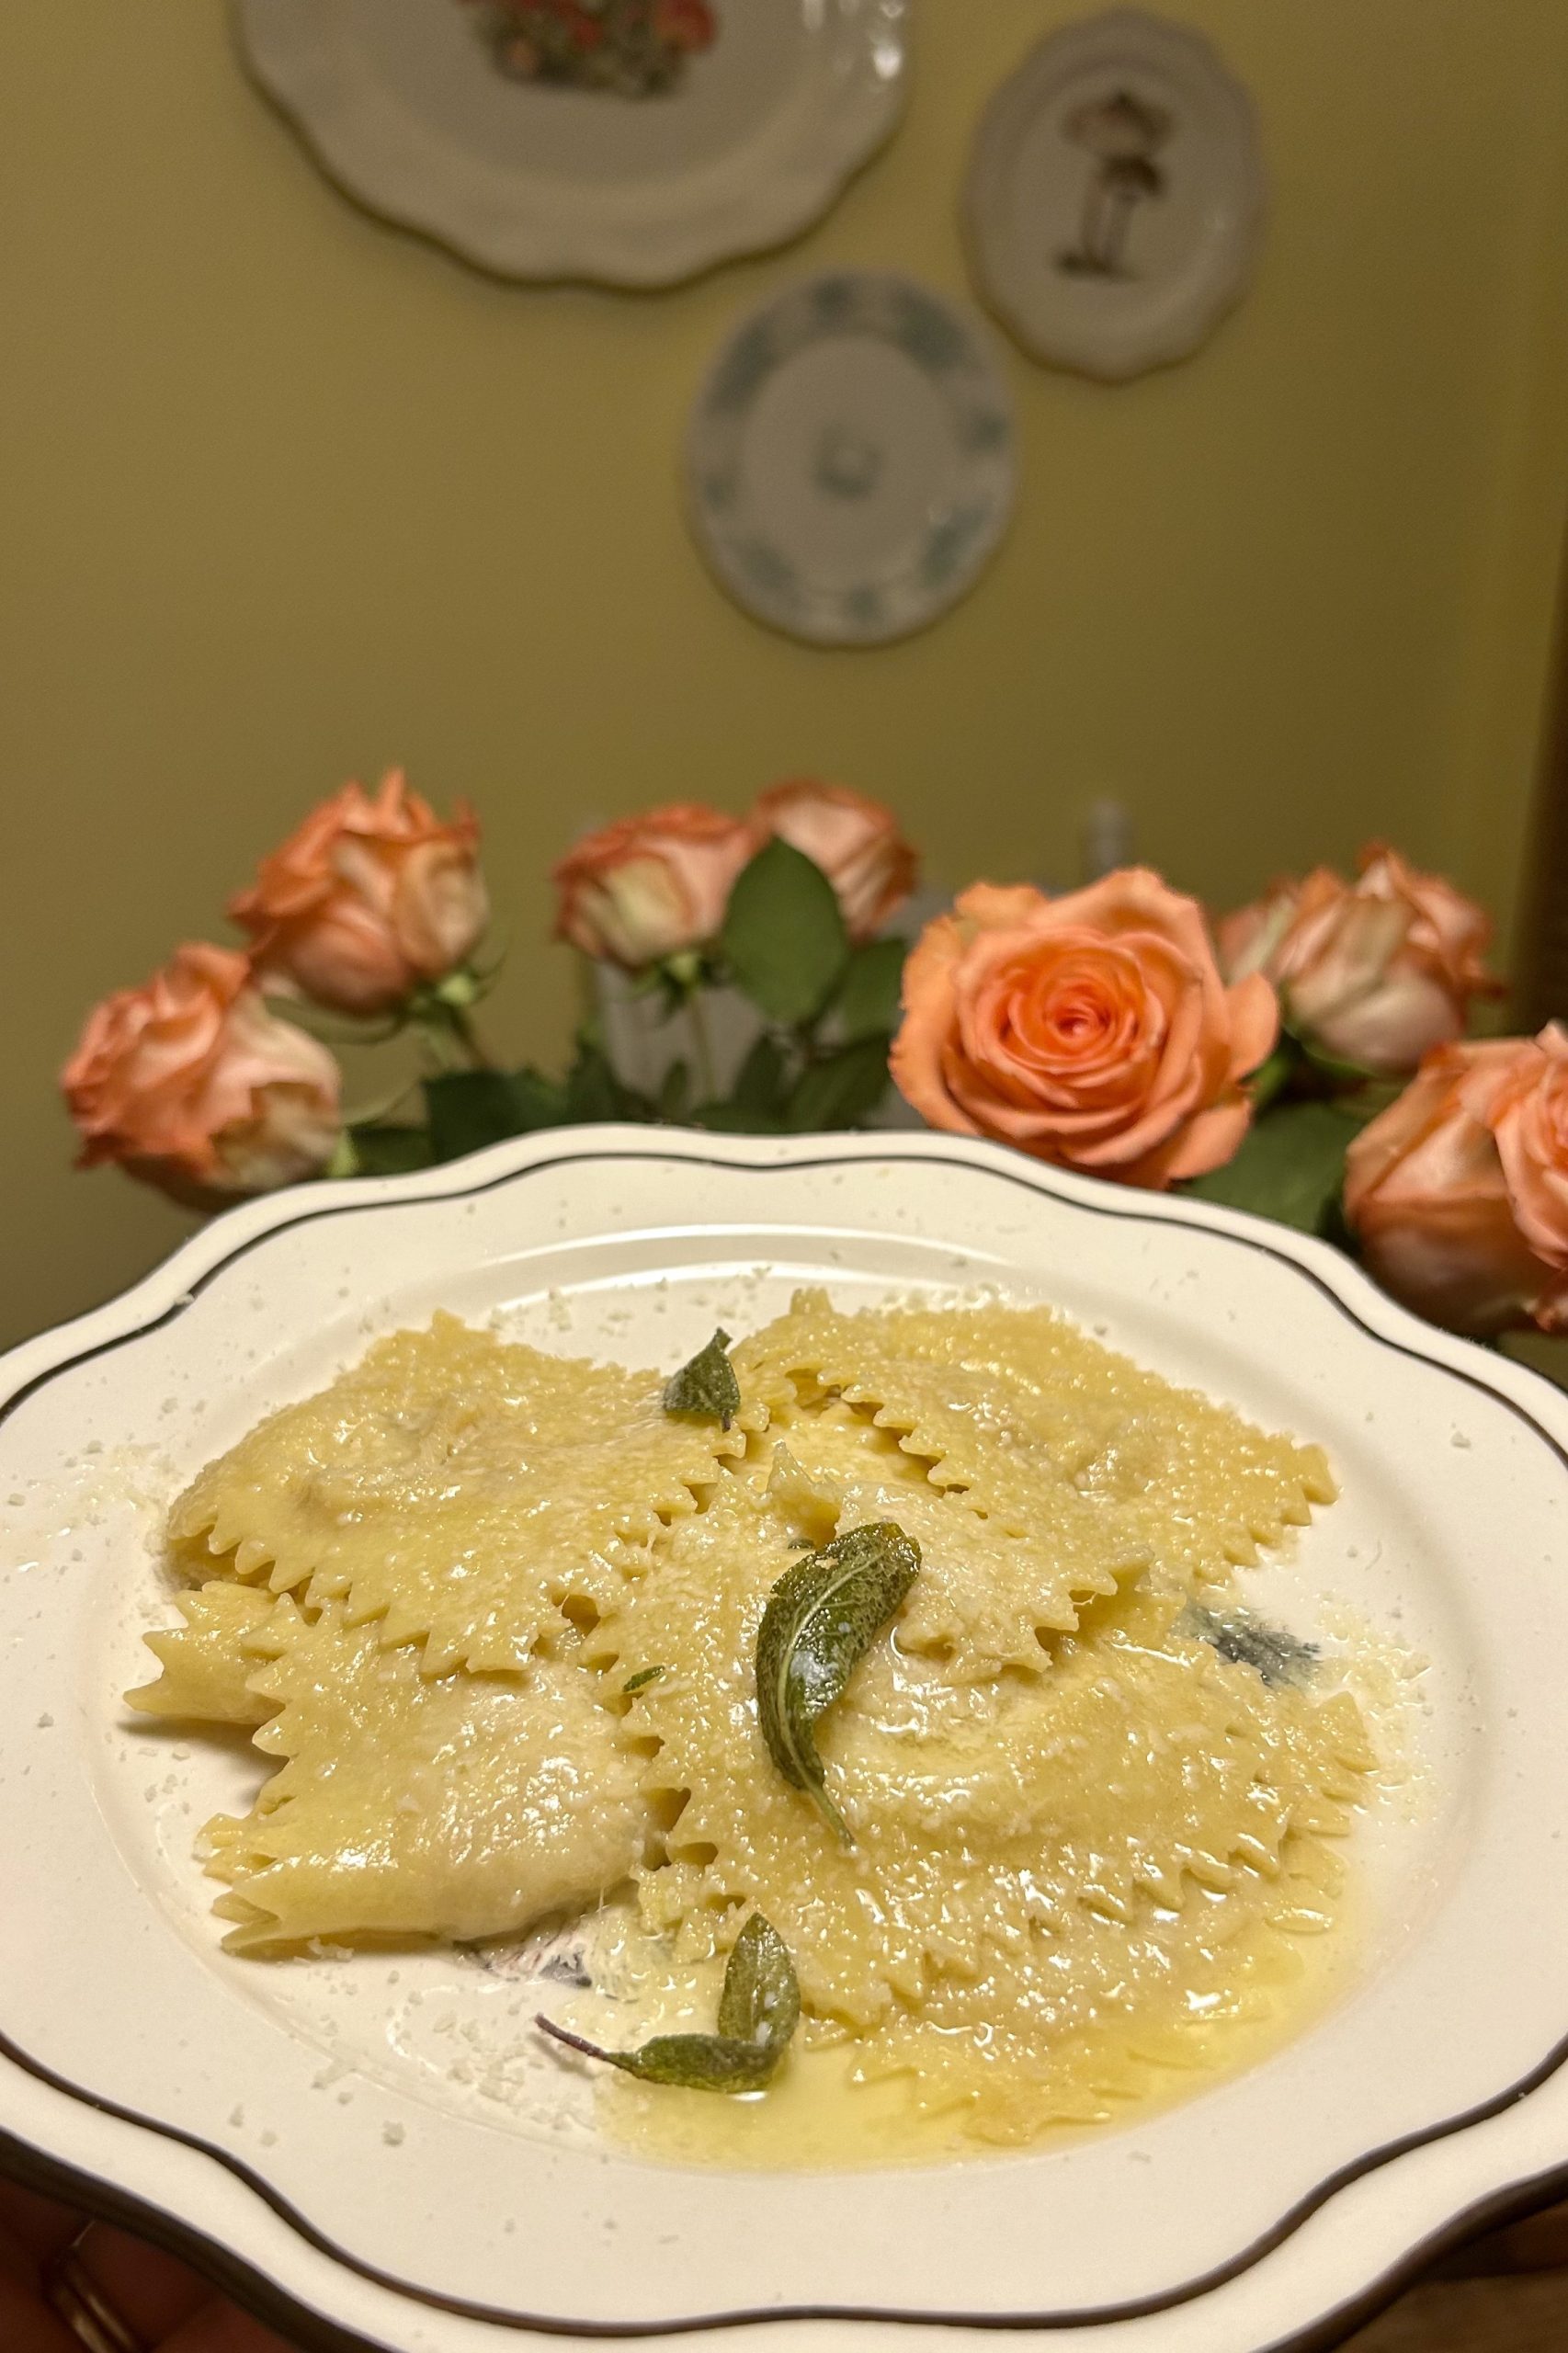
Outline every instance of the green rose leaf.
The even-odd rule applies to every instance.
[[[375,1176],[401,1174],[432,1165],[435,1157],[430,1133],[425,1127],[387,1122],[365,1122],[349,1130],[352,1166],[349,1174]]]
[[[864,1038],[807,1068],[791,1092],[786,1112],[786,1128],[793,1132],[852,1128],[870,1115],[883,1099],[889,1082],[888,1058],[891,1040],[885,1033]]]
[[[567,1116],[565,1089],[562,1084],[527,1065],[510,1075],[511,1097],[517,1123],[515,1132],[529,1133],[564,1123]]]
[[[594,1038],[585,1033],[579,1036],[575,1057],[565,1079],[565,1119],[568,1123],[580,1124],[604,1120],[647,1120],[652,1111],[647,1099],[627,1086],[617,1074],[607,1054]]]
[[[1331,1103],[1306,1102],[1283,1105],[1256,1120],[1233,1160],[1222,1168],[1187,1182],[1181,1189],[1202,1199],[1241,1208],[1304,1232],[1323,1233],[1332,1224],[1343,1188],[1346,1150],[1370,1114]]]
[[[733,1085],[732,1100],[735,1108],[769,1116],[777,1116],[781,1112],[787,1090],[788,1066],[782,1049],[775,1039],[765,1031],[756,1039],[743,1060]]]
[[[728,1335],[720,1328],[707,1346],[668,1380],[663,1392],[664,1411],[669,1415],[720,1422],[727,1431],[742,1402],[740,1387],[727,1351],[731,1342]]]
[[[454,1159],[506,1138],[563,1123],[569,1117],[565,1089],[536,1071],[526,1068],[515,1073],[494,1070],[451,1072],[426,1080],[424,1086],[433,1159],[438,1163]]]
[[[847,1041],[894,1030],[900,1016],[903,974],[908,953],[908,943],[900,937],[875,939],[854,950],[834,1007]]]
[[[737,985],[768,1018],[793,1025],[808,1022],[818,1014],[836,988],[847,961],[849,943],[833,886],[813,862],[784,841],[774,837],[750,860],[733,887],[720,938],[722,951]]]
[[[800,2014],[799,1986],[789,1951],[775,1929],[760,1914],[754,1914],[741,1931],[727,1965],[718,2013],[718,2034],[658,2036],[634,2052],[616,2052],[603,2049],[540,2016],[535,2023],[553,2040],[646,2082],[730,2094],[758,2091],[768,2085],[795,2031]]]
[[[459,1157],[520,1132],[510,1075],[499,1071],[453,1072],[425,1081],[424,1089],[434,1160],[441,1163]]]
[[[759,1724],[773,1761],[786,1779],[807,1793],[846,1846],[853,1844],[847,1826],[827,1790],[812,1733],[815,1724],[842,1694],[856,1665],[899,1608],[921,1566],[919,1546],[894,1523],[882,1521],[854,1529],[791,1565],[774,1586],[758,1631],[756,1653]]]

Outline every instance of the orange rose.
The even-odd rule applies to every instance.
[[[1351,885],[1326,869],[1316,870],[1300,883],[1279,882],[1263,900],[1227,917],[1217,928],[1222,966],[1232,981],[1260,971],[1278,987],[1289,1023],[1332,1055],[1383,1074],[1401,1075],[1415,1069],[1429,1048],[1462,1035],[1471,998],[1498,989],[1483,961],[1492,929],[1483,911],[1441,879],[1412,870],[1395,851],[1373,844],[1361,854],[1358,881]]]
[[[872,938],[915,887],[919,876],[916,853],[902,836],[892,810],[848,789],[809,779],[778,783],[758,798],[755,813],[761,829],[784,840],[816,864],[834,885],[847,930],[858,942]]]
[[[340,1134],[338,1068],[326,1048],[267,1011],[244,956],[213,946],[187,945],[144,986],[115,993],[95,1009],[61,1078],[68,1107],[84,1140],[83,1166],[111,1160],[184,1199],[204,1199],[267,1191],[321,1172],[332,1156]]]
[[[387,773],[374,800],[357,780],[320,805],[260,868],[254,887],[232,900],[228,913],[256,941],[252,962],[259,980],[275,988],[298,991],[322,1004],[357,1016],[384,1012],[401,1006],[421,984],[439,982],[471,956],[488,921],[487,898],[477,861],[478,822],[461,803],[447,825],[396,770]]]
[[[700,804],[676,802],[612,824],[580,840],[552,871],[558,900],[556,933],[589,955],[635,971],[710,943],[722,924],[733,883],[759,845],[753,826]]]
[[[892,1049],[892,1074],[904,1097],[936,1128],[997,1138],[1044,1160],[1154,1189],[1218,1167],[1232,1158],[1247,1130],[1252,1108],[1241,1083],[1272,1051],[1278,1022],[1273,989],[1256,974],[1228,989],[1221,982],[1200,909],[1147,870],[1125,869],[1054,902],[1036,891],[980,885],[960,897],[954,913],[929,925],[904,967],[903,1022]]]
[[[1348,1154],[1345,1207],[1369,1270],[1387,1289],[1422,1313],[1451,1329],[1483,1336],[1533,1322],[1548,1332],[1568,1329],[1568,1031],[1551,1024],[1536,1039],[1454,1043],[1433,1051],[1401,1097],[1360,1133]]]
[[[684,51],[699,51],[711,45],[716,34],[716,22],[707,0],[656,0],[653,21],[654,37]]]

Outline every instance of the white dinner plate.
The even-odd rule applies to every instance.
[[[1231,2353],[1326,2342],[1460,2228],[1540,2199],[1568,2169],[1568,1745],[1562,1733],[1568,1642],[1568,1401],[1528,1371],[1415,1322],[1325,1245],[1221,1208],[1107,1188],[951,1137],[723,1141],[684,1132],[597,1128],[533,1138],[414,1177],[303,1188],[230,1212],[128,1296],[15,1352],[0,1378],[0,1491],[6,1515],[0,1605],[0,2162],[179,2246],[309,2347],[483,2353],[553,2337],[687,2338],[765,2353],[933,2353],[1020,2337],[1065,2353]],[[1153,1367],[1325,1442],[1344,1488],[1286,1566],[1262,1572],[1270,1604],[1324,1627],[1399,1688],[1400,1762],[1362,1828],[1348,1958],[1327,2006],[1269,2059],[1162,2109],[1022,2153],[850,2175],[694,2171],[600,2141],[577,2082],[528,2032],[526,1990],[463,1953],[364,1954],[264,1964],[222,1954],[191,1843],[194,1827],[255,1779],[243,1750],[128,1718],[118,1695],[141,1674],[140,1635],[170,1613],[151,1548],[170,1493],[265,1410],[317,1387],[377,1334],[446,1306],[551,1347],[674,1366],[722,1319],[753,1324],[806,1279],[858,1303],[912,1286],[1051,1302]]]
[[[687,59],[670,87],[644,96],[521,79],[499,67],[483,0],[233,0],[241,47],[256,79],[290,117],[328,175],[378,214],[427,234],[490,270],[523,279],[583,278],[635,287],[668,286],[733,256],[778,245],[809,227],[897,125],[907,86],[907,0],[710,0],[712,44]]]

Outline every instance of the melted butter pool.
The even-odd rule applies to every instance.
[[[1318,1931],[1284,1937],[1271,1930],[1232,1948],[1240,1977],[1256,1970],[1257,1981],[1239,2004],[1242,2015],[1225,2015],[1190,2039],[1188,2064],[1158,2066],[1138,2097],[1106,2096],[1090,2073],[1065,2075],[1070,2098],[1036,2122],[1021,2117],[1016,2087],[979,2065],[968,2097],[908,2073],[879,2074],[876,2040],[831,2039],[807,2022],[767,2091],[737,2097],[648,2085],[608,2068],[593,2068],[597,2128],[622,2151],[654,2162],[733,2170],[801,2171],[914,2166],[1058,2145],[1133,2127],[1267,2060],[1328,2011],[1352,1983],[1358,1947],[1353,1901],[1344,1895]],[[615,1904],[572,1932],[600,1985],[616,1989],[564,1997],[551,1985],[540,2006],[610,2048],[630,2049],[654,2033],[710,2030],[723,1972],[717,1961],[677,1969],[664,1940],[647,1934],[631,1906]],[[1076,2115],[1059,2112],[1075,2098]]]

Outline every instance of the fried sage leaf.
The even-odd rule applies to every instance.
[[[663,1407],[667,1415],[720,1422],[727,1432],[742,1401],[738,1381],[727,1354],[731,1337],[720,1328],[710,1343],[667,1381],[663,1392]]]
[[[1226,1662],[1251,1667],[1268,1687],[1307,1683],[1321,1655],[1317,1645],[1241,1608],[1225,1614],[1193,1604],[1189,1605],[1177,1623],[1177,1631],[1193,1634],[1210,1644]]]
[[[741,1932],[727,1964],[718,2013],[718,2034],[658,2036],[632,2052],[613,2052],[594,2044],[540,2015],[535,2023],[555,2040],[646,2082],[731,2094],[761,2090],[769,2083],[796,2029],[801,2010],[798,1984],[789,1951],[777,1932],[760,1914],[754,1914]]]
[[[846,1824],[830,1795],[813,1738],[813,1725],[842,1693],[856,1665],[900,1606],[920,1567],[920,1547],[892,1522],[858,1527],[791,1565],[774,1586],[758,1631],[756,1653],[759,1721],[769,1753],[784,1778],[809,1796],[846,1845],[854,1844]]]

